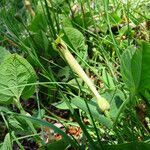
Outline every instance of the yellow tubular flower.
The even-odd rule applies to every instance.
[[[24,4],[26,8],[29,12],[32,17],[36,16],[35,15],[35,13],[32,8],[31,4],[29,0],[24,0]]]
[[[101,96],[100,95],[96,89],[96,88],[93,83],[90,79],[86,74],[84,71],[73,56],[68,49],[64,42],[58,37],[55,41],[55,45],[57,49],[62,56],[67,62],[75,73],[78,74],[79,77],[87,84],[89,88],[92,92],[95,97],[96,97],[97,103],[101,111],[105,113],[105,111],[108,111],[110,107],[110,105],[106,99]]]

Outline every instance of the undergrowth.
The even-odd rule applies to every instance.
[[[0,116],[0,143],[0,149],[4,150],[49,149],[90,149],[94,150],[101,149],[135,149],[144,150],[149,149],[150,145],[149,135],[150,131],[149,109],[150,103],[150,43],[150,2],[147,0],[50,0],[8,0],[1,0],[0,3]]]

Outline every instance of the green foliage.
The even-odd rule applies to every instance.
[[[22,57],[16,54],[11,54],[1,63],[0,68],[1,69],[0,76],[0,103],[3,104],[8,104],[12,103],[14,99],[19,100],[20,98],[21,97],[25,99],[28,99],[35,91],[35,85],[33,85],[31,84],[36,82],[36,77],[35,72],[31,65]],[[29,86],[26,84],[30,84]]]
[[[149,68],[150,60],[150,50],[149,52],[150,47],[149,43],[143,42],[142,42],[140,46],[141,47],[136,48],[136,49],[134,48],[126,50],[122,56],[122,60],[121,58],[122,63],[121,64],[122,74],[124,81],[126,84],[129,90],[130,91],[135,94],[141,94],[146,97],[146,92],[150,90],[149,84],[150,82],[150,72]]]
[[[25,6],[24,0],[13,0],[9,1],[3,0],[0,3],[0,106],[0,129],[1,139],[0,149],[5,150],[10,150],[14,148],[23,150],[26,146],[31,149],[93,149],[116,149],[120,150],[131,149],[149,149],[150,115],[149,107],[150,103],[150,46],[149,42],[150,38],[150,30],[149,0],[142,0],[138,1],[134,0],[127,1],[107,0],[81,0],[29,0],[29,5]],[[99,93],[110,102],[110,109],[104,114],[99,110],[96,102],[86,84],[74,73],[66,62],[58,53],[52,45],[59,35],[65,43],[68,49],[72,54],[92,81]],[[57,141],[52,135],[51,131],[58,134],[62,139]],[[35,15],[32,16],[29,10],[31,8]],[[61,46],[58,40],[57,46]]]
[[[86,50],[85,39],[82,33],[78,30],[74,28],[70,27],[66,27],[63,29],[65,36],[63,36],[64,41],[67,43],[68,43],[68,44],[72,49],[78,51],[76,52],[84,51]]]
[[[12,150],[12,146],[10,133],[7,133],[4,140],[3,144],[0,148],[2,150]]]
[[[89,106],[89,108],[93,117],[94,118],[100,123],[107,127],[108,128],[112,128],[112,121],[108,118],[107,118],[102,114],[99,112],[99,109],[96,102],[94,101],[91,101],[87,102]],[[76,97],[72,99],[71,102],[72,103],[78,108],[79,108],[87,113],[89,113],[88,109],[87,108],[86,104],[83,99],[80,98],[80,97]]]
[[[6,57],[10,54],[5,48],[1,47],[0,48],[0,65],[2,63],[5,58]]]
[[[41,150],[49,149],[48,150],[60,149],[64,150],[65,149],[68,147],[68,143],[67,145],[66,140],[62,139],[58,141],[55,141],[46,145],[45,147],[41,148]]]
[[[48,127],[52,129],[57,133],[58,133],[64,137],[62,138],[64,138],[66,143],[68,144],[72,144],[73,146],[77,148],[77,143],[74,143],[76,142],[72,139],[60,129],[55,126],[52,124],[45,121],[43,121],[39,119],[32,117],[24,116],[20,115],[19,117],[20,117],[26,120],[26,119],[33,122],[34,123],[44,126]]]

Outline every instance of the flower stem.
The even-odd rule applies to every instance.
[[[107,100],[100,95],[97,90],[93,83],[90,79],[86,74],[82,68],[70,52],[67,47],[63,40],[58,37],[55,41],[55,43],[54,43],[57,49],[61,55],[67,62],[73,70],[76,74],[77,73],[80,78],[82,78],[83,81],[87,84],[89,88],[92,92],[93,94],[96,98],[98,105],[102,112],[104,112],[108,110],[109,110],[110,106]]]

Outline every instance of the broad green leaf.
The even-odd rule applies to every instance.
[[[133,56],[134,51],[135,52],[134,48],[133,50],[131,49],[127,49],[123,54],[121,60],[121,67],[122,77],[124,81],[125,82],[127,87],[131,89],[133,88],[134,89],[135,87],[132,75],[131,62],[131,60]]]
[[[64,35],[63,39],[70,47],[79,52],[81,51],[85,51],[86,50],[85,39],[82,33],[78,30],[74,28],[70,27],[65,27],[64,29],[65,37]]]
[[[142,47],[139,51],[138,54],[135,55],[141,55],[141,56],[137,57],[134,58],[137,64],[139,66],[139,70],[140,68],[140,66],[138,64],[139,64],[138,61],[139,57],[140,57],[140,60],[139,60],[141,64],[141,74],[140,73],[141,77],[140,75],[139,89],[143,91],[143,90],[147,89],[150,90],[150,44],[145,42],[142,43]]]
[[[141,56],[145,53],[142,54],[142,51],[145,52],[141,49],[137,49],[134,53],[134,54],[131,61],[131,69],[132,73],[131,71],[133,80],[135,86],[135,90],[137,90],[139,86],[141,78],[141,74],[145,72],[142,71],[143,65],[142,67],[143,63],[143,59],[142,61],[143,57],[142,59],[143,56]]]
[[[36,75],[34,70],[30,64],[22,57],[16,54],[11,54],[13,55],[10,55],[1,63],[0,68],[0,103],[5,104],[11,104],[14,98],[18,100],[21,97],[25,99],[29,98],[34,92],[35,90],[35,86],[31,84],[36,82]],[[30,84],[28,87],[27,84]]]
[[[118,90],[114,90],[104,93],[102,96],[106,98],[110,103],[110,108],[109,113],[112,120],[115,121],[117,119],[119,112],[120,114],[121,106],[122,106],[124,101],[125,101],[125,96],[121,90],[117,89]]]
[[[112,121],[104,116],[104,115],[99,112],[99,109],[97,105],[96,101],[94,101],[90,100],[92,101],[87,101],[88,104],[92,115],[95,120],[96,120],[103,125],[109,128],[112,128]],[[87,113],[89,113],[89,112],[85,103],[83,99],[79,97],[76,97],[72,99],[71,102],[73,104],[78,108],[81,109]]]
[[[6,57],[10,54],[9,51],[8,51],[4,48],[0,46],[0,65],[5,58]]]
[[[124,81],[130,92],[136,93],[140,93],[143,94],[148,91],[150,91],[150,44],[145,42],[142,42],[139,49],[138,47],[136,50],[132,49],[128,49],[122,56],[121,63],[122,76]]]

